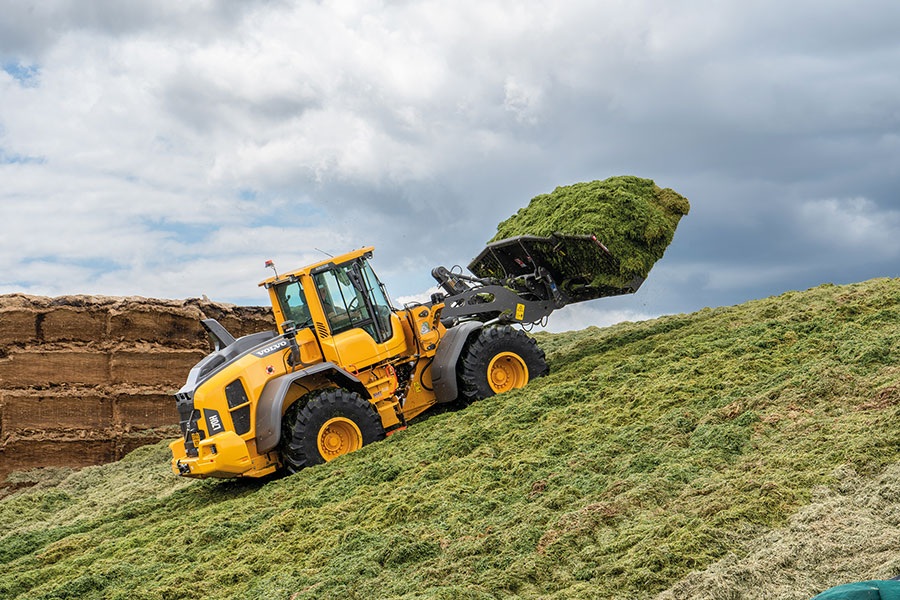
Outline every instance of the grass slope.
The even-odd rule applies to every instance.
[[[169,474],[164,445],[141,448],[118,463],[81,470],[52,487],[20,492],[0,501],[0,598],[154,598],[222,597],[303,599],[320,598],[635,598],[661,591],[733,552],[752,552],[749,542],[787,523],[790,516],[812,501],[815,486],[836,484],[835,468],[850,468],[862,478],[875,476],[897,460],[900,435],[897,381],[900,370],[900,280],[879,279],[848,286],[825,286],[735,306],[538,338],[551,362],[551,374],[521,390],[419,421],[404,432],[328,464],[268,482],[178,480]]]

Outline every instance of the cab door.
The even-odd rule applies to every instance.
[[[330,334],[328,338],[320,336],[326,356],[333,352],[337,363],[351,370],[358,370],[385,359],[404,353],[408,349],[400,319],[394,313],[383,287],[365,258],[358,258],[343,264],[332,265],[314,270],[312,276]],[[317,325],[316,330],[321,334],[321,330]]]
[[[364,289],[371,301],[379,336],[378,340],[381,346],[381,351],[386,356],[392,357],[407,352],[407,342],[400,319],[394,312],[383,285],[378,279],[367,260],[361,260],[359,269]]]
[[[365,287],[361,285],[358,262],[354,260],[349,262],[313,272],[314,284],[320,300],[330,335],[321,339],[323,350],[327,346],[333,350],[338,364],[350,370],[361,369],[381,359],[382,349],[380,348],[379,331],[376,325],[371,301],[365,293]],[[323,332],[319,329],[320,337]]]

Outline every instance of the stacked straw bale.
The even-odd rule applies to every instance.
[[[211,350],[199,321],[203,318],[217,318],[235,337],[275,328],[270,308],[236,306],[200,300],[162,300],[137,297],[68,296],[51,298],[14,294],[0,296],[0,481],[10,472],[45,466],[83,466],[116,460],[134,448],[168,437],[175,437],[178,418],[172,395],[183,383],[191,367]]]

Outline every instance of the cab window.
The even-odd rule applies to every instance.
[[[339,333],[354,328],[360,328],[370,334],[373,338],[377,339],[374,323],[363,294],[353,286],[348,272],[352,263],[313,275],[314,279],[322,304],[323,309],[333,334]]]
[[[298,330],[312,325],[312,319],[305,298],[302,287],[299,281],[280,284],[276,286],[276,295],[283,314],[286,320],[294,321],[295,325]]]

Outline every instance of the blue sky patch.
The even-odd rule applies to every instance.
[[[27,156],[14,153],[10,153],[1,148],[0,149],[0,164],[43,164],[47,161],[44,157],[38,156]]]
[[[7,62],[2,65],[3,70],[17,80],[23,87],[37,87],[40,68],[36,65],[28,65],[18,62]]]

